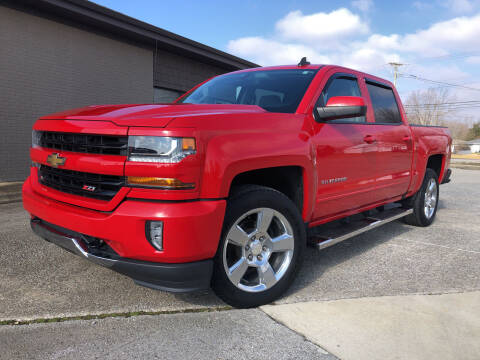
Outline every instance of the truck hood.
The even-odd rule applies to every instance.
[[[218,104],[214,105],[206,104],[199,105],[191,104],[143,104],[141,105],[103,105],[91,106],[69,110],[44,116],[40,119],[76,120],[108,121],[120,126],[159,127],[165,127],[176,118],[183,117],[195,117],[216,116],[225,114],[248,113],[263,113],[267,111],[255,105],[228,105]]]

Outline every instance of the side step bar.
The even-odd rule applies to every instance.
[[[362,219],[348,223],[336,228],[329,227],[328,224],[324,226],[319,226],[318,228],[314,228],[309,237],[309,242],[321,250],[367,231],[377,228],[385,224],[413,213],[413,209],[406,209],[399,207],[376,213],[374,216],[363,217]]]

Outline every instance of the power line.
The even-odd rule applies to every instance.
[[[480,100],[477,100],[473,101],[453,102],[434,103],[416,104],[406,104],[403,106],[408,107],[414,107],[433,106],[449,106],[453,105],[454,106],[458,106],[463,105],[461,106],[474,105],[480,105]]]
[[[480,109],[480,101],[467,101],[465,102],[436,103],[426,104],[405,104],[404,108],[407,114],[418,114],[418,112],[435,112],[439,111],[446,112]]]
[[[447,105],[453,104],[457,104],[474,103],[480,103],[480,100],[472,100],[470,101],[449,102],[435,103],[434,103],[417,104],[419,105],[440,105],[449,104]],[[416,104],[412,104],[408,105],[405,106],[416,105],[418,105]]]
[[[436,107],[430,106],[432,107],[426,106],[422,106],[414,107],[416,106],[410,107],[405,107],[405,109],[410,111],[415,110],[447,110],[470,109],[479,108],[480,104],[475,104],[471,105],[467,105],[449,106],[440,106]]]
[[[400,77],[413,79],[421,81],[433,83],[443,85],[450,87],[457,87],[469,90],[478,91],[480,91],[480,89],[466,86],[439,81],[423,78],[416,75],[400,73],[398,74]]]

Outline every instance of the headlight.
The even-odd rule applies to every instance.
[[[33,130],[32,131],[32,148],[38,147],[40,146],[41,136],[41,132]]]
[[[178,163],[186,157],[196,153],[196,146],[194,138],[165,137],[153,136],[130,136],[128,141],[129,151],[128,160],[138,162],[174,163]]]

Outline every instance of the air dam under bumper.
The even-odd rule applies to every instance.
[[[155,289],[176,292],[185,292],[205,289],[209,287],[212,274],[213,264],[213,260],[205,260],[187,263],[156,263],[123,258],[120,257],[102,256],[95,255],[88,251],[88,246],[82,238],[81,234],[76,235],[70,231],[63,232],[57,227],[52,227],[38,219],[32,219],[31,224],[32,230],[40,237],[90,261],[132,278],[137,284]]]

